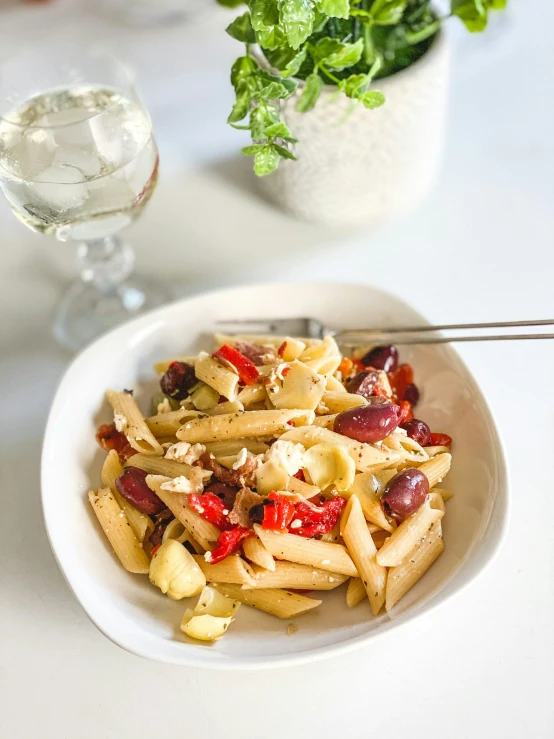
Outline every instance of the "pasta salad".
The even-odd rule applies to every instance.
[[[132,573],[148,575],[151,583],[172,599],[199,598],[184,614],[180,629],[189,637],[209,643],[224,636],[241,603],[288,620],[322,605],[316,592],[343,587],[349,608],[367,599],[373,616],[390,611],[444,551],[441,522],[450,493],[440,485],[451,467],[451,437],[434,432],[412,413],[420,397],[410,364],[400,364],[395,346],[377,346],[343,356],[334,340],[216,335],[216,351],[161,361],[154,366],[160,377],[160,390],[151,400],[150,416],[143,415],[131,389],[106,391],[113,410],[113,423],[100,426],[96,439],[107,453],[102,470],[100,488],[89,491],[88,499],[122,567]]]

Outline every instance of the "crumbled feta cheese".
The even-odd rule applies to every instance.
[[[166,490],[172,492],[185,493],[189,493],[193,492],[191,481],[187,477],[183,476],[179,476],[162,484],[161,487],[162,490]]]
[[[187,442],[177,442],[169,447],[165,455],[166,459],[175,461],[191,465],[198,461],[201,455],[206,452],[206,447],[203,445],[198,443],[193,445]]]
[[[123,432],[126,427],[128,423],[127,418],[123,414],[115,413],[114,416],[114,423],[116,428],[118,432]]]
[[[303,461],[305,450],[304,445],[284,440],[278,440],[273,444],[265,454],[266,461],[272,461],[283,469],[288,475],[294,475],[303,465]]]
[[[302,525],[302,521],[299,519],[294,519],[291,523],[289,527],[289,528],[294,529],[300,528]]]
[[[324,560],[322,560],[321,563],[322,565],[326,565],[330,564],[330,560],[326,559]]]
[[[206,551],[204,555],[204,558],[207,563],[210,563],[212,559],[212,555],[210,551]]]
[[[238,454],[235,462],[233,463],[232,468],[233,470],[237,470],[245,464],[249,455],[248,451],[244,446]]]
[[[275,371],[276,377],[278,377],[282,382],[284,379],[283,371],[289,367],[290,366],[286,363],[283,363],[279,364]]]
[[[170,403],[168,397],[164,398],[162,402],[158,403],[157,408],[157,413],[158,415],[170,412],[173,410]]]

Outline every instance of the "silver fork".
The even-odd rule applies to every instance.
[[[487,330],[498,329],[549,326],[554,326],[554,319],[501,322],[431,325],[362,329],[334,330],[314,318],[302,317],[289,319],[255,319],[218,321],[218,325],[223,326],[228,333],[257,335],[270,334],[282,336],[316,338],[320,339],[328,335],[333,336],[341,345],[352,346],[381,343],[410,344],[441,344],[453,342],[468,342],[543,339],[554,339],[554,334],[535,332],[511,334],[486,333]],[[464,331],[475,330],[485,332],[478,334],[445,336],[432,333],[440,331]]]

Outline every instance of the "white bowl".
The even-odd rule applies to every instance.
[[[390,614],[373,618],[366,602],[348,610],[343,587],[323,595],[323,606],[295,620],[300,630],[292,636],[287,635],[287,623],[243,606],[226,637],[212,647],[190,642],[178,629],[186,603],[171,601],[148,583],[147,578],[126,573],[111,551],[86,500],[87,489],[100,486],[99,476],[103,454],[94,441],[96,425],[112,420],[104,395],[107,387],[135,387],[147,410],[150,392],[157,386],[152,364],[156,360],[209,347],[216,321],[222,318],[315,316],[335,328],[425,323],[423,318],[399,299],[366,285],[262,285],[204,294],[163,307],[114,330],[83,351],[70,366],[57,391],[46,430],[42,461],[42,498],[45,521],[51,545],[63,574],[89,617],[108,638],[133,653],[162,661],[213,668],[256,668],[304,662],[354,648],[432,609],[468,584],[490,562],[504,538],[508,516],[508,477],[502,445],[493,417],[473,377],[451,346],[405,347],[400,358],[413,364],[423,399],[417,413],[435,430],[449,433],[454,439],[454,462],[447,486],[457,493],[447,506],[444,528],[445,552]]]

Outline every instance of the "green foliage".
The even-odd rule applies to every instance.
[[[255,174],[262,176],[274,172],[282,159],[296,159],[290,149],[297,141],[281,117],[282,101],[295,94],[300,81],[295,109],[306,114],[315,107],[326,84],[334,86],[355,105],[373,109],[386,103],[383,94],[372,86],[375,80],[392,75],[416,62],[428,49],[445,18],[438,17],[431,6],[431,0],[216,0],[221,5],[232,9],[244,5],[247,9],[228,26],[226,33],[246,46],[246,54],[235,61],[231,71],[231,82],[235,91],[235,101],[227,121],[234,127],[249,130],[254,144],[242,149],[245,154],[253,157]],[[508,0],[450,0],[450,15],[459,18],[470,32],[484,31],[489,19],[489,11],[504,9]],[[256,44],[260,47],[271,70],[259,67],[258,54],[252,55],[250,47]]]

